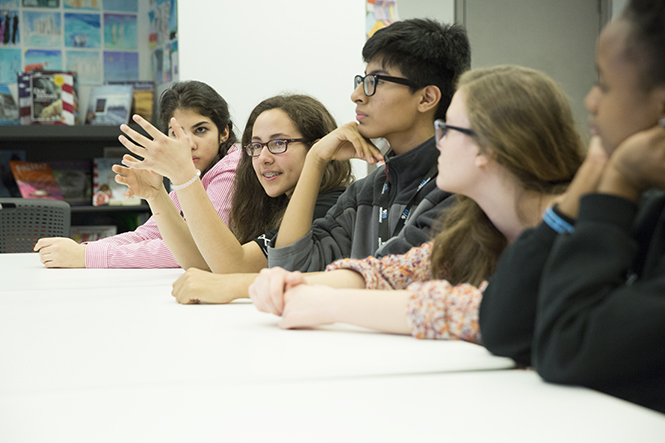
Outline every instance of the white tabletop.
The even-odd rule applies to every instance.
[[[209,441],[412,441],[449,438],[453,441],[661,441],[665,431],[665,416],[587,389],[554,386],[544,383],[531,371],[512,370],[512,360],[492,356],[483,348],[466,342],[421,340],[338,325],[311,330],[285,331],[276,327],[278,318],[256,311],[248,301],[224,305],[178,305],[171,295],[171,284],[183,270],[67,270],[43,268],[35,254],[0,255],[0,442]]]

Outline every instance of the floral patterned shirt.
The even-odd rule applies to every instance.
[[[458,339],[477,343],[481,341],[478,319],[478,311],[483,292],[487,286],[487,282],[483,282],[479,288],[469,284],[461,284],[454,286],[444,280],[431,280],[430,261],[432,242],[428,242],[417,248],[413,248],[404,255],[389,255],[379,259],[372,257],[364,259],[345,259],[337,261],[328,266],[326,271],[348,269],[358,272],[364,277],[367,289],[390,290],[406,289],[409,293],[406,310],[408,323],[414,337],[422,339]]]

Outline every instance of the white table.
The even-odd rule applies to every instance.
[[[172,283],[182,270],[68,270],[44,269],[34,254],[0,255],[0,442],[179,441],[415,441],[426,436],[464,441],[560,441],[575,434],[582,441],[661,441],[665,431],[665,416],[586,389],[546,385],[533,372],[514,370],[512,360],[492,356],[482,347],[462,342],[428,341],[335,325],[314,330],[286,331],[276,328],[278,318],[257,312],[249,302],[218,306],[181,306],[170,296]]]

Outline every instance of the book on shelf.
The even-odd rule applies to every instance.
[[[10,161],[10,166],[22,197],[33,199],[43,199],[60,200],[64,201],[64,199],[49,164],[44,162]]]
[[[132,87],[132,91],[133,98],[130,113],[130,115],[137,114],[152,123],[154,104],[154,98],[155,82],[151,81],[125,81],[121,82],[109,82],[108,85],[128,85]]]
[[[128,85],[104,85],[92,88],[88,108],[86,115],[85,123],[91,125],[97,125],[118,126],[129,122],[132,100],[132,87]]]
[[[10,161],[26,161],[26,154],[25,150],[0,150],[0,197],[21,198],[21,194],[15,179],[10,165]]]
[[[18,88],[20,120],[20,125],[75,125],[78,115],[78,108],[76,88],[76,76],[74,72],[51,71],[31,71],[18,73]]]
[[[78,243],[94,241],[113,236],[117,234],[117,227],[114,225],[88,225],[84,226],[71,226],[70,231],[70,237]]]
[[[72,206],[77,206],[90,205],[92,196],[92,161],[88,159],[72,160],[53,161],[49,162],[50,165],[64,199]]]
[[[19,125],[19,113],[17,105],[11,92],[7,85],[0,84],[0,125]]]
[[[93,206],[112,205],[140,205],[142,200],[137,197],[126,198],[125,194],[128,190],[127,186],[119,184],[115,180],[116,173],[111,169],[114,164],[121,164],[121,158],[95,158],[93,161],[93,195],[92,202]]]

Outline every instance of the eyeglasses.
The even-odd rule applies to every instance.
[[[439,119],[434,122],[435,130],[435,139],[437,143],[445,136],[448,130],[455,130],[460,132],[469,136],[476,136],[475,132],[471,129],[458,127],[449,125],[444,121]]]
[[[275,154],[280,154],[286,152],[288,147],[289,143],[302,142],[307,142],[308,140],[301,138],[297,138],[295,139],[277,139],[271,140],[266,143],[254,142],[247,144],[244,148],[246,153],[251,157],[258,157],[261,153],[263,147],[267,147],[270,153]]]
[[[408,79],[404,78],[388,76],[376,74],[368,74],[364,76],[358,75],[354,76],[354,91],[362,82],[363,86],[363,90],[366,96],[373,96],[376,91],[376,87],[379,81],[386,81],[409,86],[413,88],[419,88],[415,83]]]

